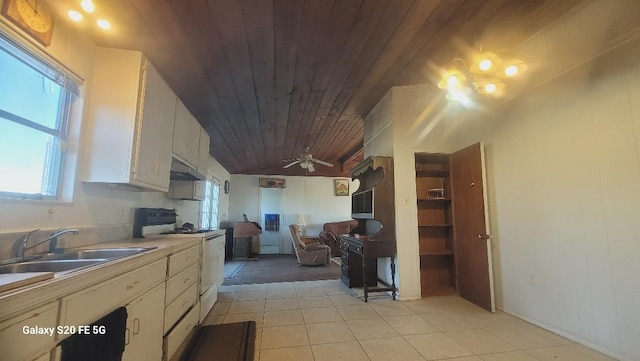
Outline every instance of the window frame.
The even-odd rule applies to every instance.
[[[56,151],[48,153],[52,160],[46,162],[48,167],[43,170],[43,179],[47,179],[40,193],[25,193],[0,190],[0,199],[7,200],[66,201],[71,200],[74,186],[66,183],[74,181],[69,179],[69,174],[75,174],[76,164],[70,164],[77,161],[77,154],[68,153],[72,114],[77,106],[76,101],[80,98],[81,86],[83,80],[40,49],[36,48],[15,39],[0,27],[0,50],[9,56],[14,58],[25,66],[32,69],[36,73],[58,85],[61,89],[58,101],[58,112],[54,129],[0,108],[0,116],[3,121],[11,122],[51,136],[54,140],[48,149]]]

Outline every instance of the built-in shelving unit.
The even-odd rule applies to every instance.
[[[422,296],[442,295],[456,293],[455,251],[453,229],[451,190],[449,171],[449,155],[440,154],[419,153],[415,155],[416,171],[417,214],[418,224],[420,264]]]

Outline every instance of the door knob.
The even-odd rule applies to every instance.
[[[491,236],[487,234],[483,235],[481,234],[477,234],[476,236],[479,240],[483,240],[484,238],[484,240],[492,238],[491,237]]]

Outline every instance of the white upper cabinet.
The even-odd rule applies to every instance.
[[[205,176],[207,174],[209,163],[209,153],[210,139],[209,135],[203,127],[200,131],[199,146],[199,154],[198,158],[197,171]]]
[[[86,140],[87,153],[84,182],[93,182],[127,184],[146,189],[167,191],[169,183],[176,98],[173,92],[157,71],[140,52],[107,48],[97,48]]]
[[[173,131],[173,153],[182,161],[195,169],[199,163],[199,147],[201,126],[193,115],[188,110],[181,100],[177,98],[175,113],[175,121]]]

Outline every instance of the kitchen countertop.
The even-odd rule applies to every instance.
[[[0,322],[28,310],[50,302],[98,283],[112,278],[164,258],[170,255],[199,244],[201,238],[197,237],[173,237],[142,239],[129,239],[81,247],[76,249],[90,249],[124,247],[156,247],[155,249],[98,264],[94,266],[68,273],[57,274],[51,279],[10,290],[0,293]]]

